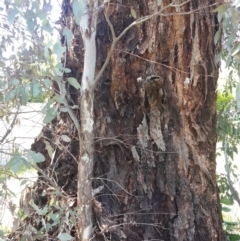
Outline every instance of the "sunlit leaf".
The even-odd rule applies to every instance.
[[[220,12],[221,13],[225,11],[227,7],[227,5],[225,4],[223,4],[221,5],[214,10],[214,12],[218,12],[219,13]]]
[[[234,46],[234,49],[231,55],[233,56],[237,54],[240,50],[240,44],[237,44],[235,48]]]
[[[52,158],[53,153],[53,149],[49,142],[45,140],[44,141],[45,145],[45,149],[46,149],[50,158]]]
[[[134,17],[132,18],[135,18],[136,20],[137,16],[136,12],[132,7],[130,11],[131,11],[131,15]]]

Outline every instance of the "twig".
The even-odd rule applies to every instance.
[[[20,105],[18,105],[16,114],[15,115],[9,127],[4,135],[1,139],[0,142],[1,145],[7,137],[11,132],[12,130],[18,115],[18,111],[20,107]]]

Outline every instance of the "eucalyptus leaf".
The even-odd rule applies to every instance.
[[[31,161],[34,163],[38,163],[43,162],[45,161],[45,157],[39,152],[37,153],[31,150],[28,152],[28,157],[30,160]]]
[[[229,205],[233,205],[233,198],[231,197],[226,198],[228,197],[222,197],[220,201],[222,204]]]
[[[130,12],[131,10],[131,14],[135,20],[137,17],[136,11],[132,8],[131,8]]]
[[[17,14],[19,13],[18,9],[14,8],[10,8],[7,13],[8,13],[8,18],[7,16],[8,22],[12,25],[13,24]]]
[[[20,186],[21,186],[25,185],[28,181],[29,180],[25,179],[20,182]]]
[[[240,111],[240,81],[238,81],[236,89],[236,98],[237,110]]]
[[[68,109],[64,107],[61,107],[60,110],[62,112],[68,112]]]
[[[66,233],[62,233],[58,235],[58,238],[62,241],[68,241],[73,239],[73,238],[70,234]]]
[[[48,18],[47,20],[46,18],[42,20],[42,29],[50,33],[54,32],[53,31],[53,29],[50,24],[48,20]]]
[[[7,94],[5,98],[6,103],[7,102],[13,99],[16,95],[16,90],[14,89],[12,90],[10,90]]]
[[[66,27],[65,26],[62,34],[62,35],[66,37],[67,39],[67,45],[69,46],[71,43],[72,37],[73,39],[73,34],[70,29],[69,29]]]
[[[74,17],[76,21],[76,22],[79,26],[81,18],[83,14],[84,10],[87,5],[87,2],[83,0],[74,0],[72,6]]]
[[[27,25],[29,32],[33,34],[34,32],[35,24],[33,20],[31,19],[30,18],[27,22]]]
[[[24,0],[14,0],[15,4],[19,7],[22,5]]]
[[[162,0],[157,0],[157,5],[160,6],[162,4]]]
[[[46,115],[43,120],[43,123],[46,124],[50,122],[56,117],[57,113],[58,107],[52,107],[48,109]]]
[[[4,238],[4,234],[3,230],[0,229],[0,238]]]
[[[230,240],[233,241],[239,241],[240,239],[240,234],[234,234],[230,233],[229,236]]]
[[[41,87],[39,83],[34,83],[33,86],[32,90],[33,94],[34,99],[35,98],[38,97],[40,93],[41,93],[40,88]]]
[[[10,81],[10,85],[18,85],[19,84],[19,80],[15,78],[14,78]]]
[[[54,98],[58,103],[63,103],[65,99],[65,96],[64,95],[60,95],[56,94]]]
[[[81,87],[77,80],[78,79],[72,78],[74,77],[69,77],[68,80],[69,84],[76,88],[76,89],[80,89]]]
[[[214,42],[215,46],[219,41],[221,36],[221,29],[218,29],[218,30],[215,35],[214,38]]]
[[[22,164],[21,155],[18,153],[17,153],[13,154],[13,155],[9,161],[8,163],[7,161],[6,167],[10,169],[12,169],[10,170],[14,173],[17,173],[20,169],[23,163]]]
[[[71,69],[67,68],[63,68],[63,71],[66,73],[70,73],[71,71]]]
[[[53,85],[52,80],[48,79],[44,79],[43,82],[46,88],[46,89],[50,89],[51,86],[52,88],[52,83]]]
[[[58,41],[54,44],[53,49],[53,53],[57,55],[57,61],[60,62],[61,60],[61,58],[63,54],[66,50],[66,47],[63,47],[60,42],[61,41]]]
[[[29,99],[29,97],[28,92],[27,94],[24,90],[20,95],[20,102],[22,105],[26,105]]]
[[[222,211],[227,212],[231,212],[231,209],[228,207],[222,207]]]

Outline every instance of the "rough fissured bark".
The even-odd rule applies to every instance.
[[[95,209],[96,221],[96,226],[101,234],[112,240],[151,240],[155,239],[164,240],[225,240],[222,228],[221,213],[215,178],[215,146],[216,142],[215,123],[216,114],[215,105],[216,96],[215,94],[218,71],[214,60],[216,51],[213,41],[216,26],[215,17],[211,1],[193,1],[179,8],[169,8],[165,16],[157,17],[130,30],[118,45],[109,65],[96,90],[95,109],[95,133],[96,143],[95,148],[94,185],[105,184],[104,192],[96,198],[101,207]],[[134,20],[130,12],[131,6],[136,12],[138,17],[155,13],[158,9],[156,1],[123,1],[122,4],[112,4],[112,13],[110,17],[117,35]],[[98,60],[97,64],[99,68],[105,58],[111,43],[111,35],[106,23],[103,18],[99,25],[97,37]],[[181,15],[179,13],[195,10],[193,14]],[[164,7],[171,1],[163,1]],[[102,240],[99,235],[95,240]]]
[[[218,75],[218,67],[215,62],[216,48],[212,40],[217,28],[213,4],[217,1],[203,0],[194,0],[178,8],[169,8],[161,15],[131,29],[119,42],[108,66],[100,80],[95,91],[94,112],[95,117],[94,136],[94,150],[93,189],[104,184],[104,190],[93,199],[88,201],[93,205],[95,237],[91,240],[133,240],[137,241],[148,240],[190,241],[215,240],[224,241],[225,237],[222,228],[221,213],[215,177],[215,152],[216,138],[215,127],[216,111],[215,107],[216,97],[216,83]],[[135,10],[138,17],[155,13],[158,9],[172,2],[169,0],[163,1],[163,5],[158,8],[156,0],[124,0],[119,3],[111,3],[110,18],[117,36],[134,20],[130,8]],[[73,75],[81,81],[83,66],[83,44],[78,26],[72,21],[67,21],[74,34],[72,50],[68,54],[67,67],[71,68]],[[103,13],[99,9],[99,20],[97,30],[97,72],[101,68],[112,43],[111,34]],[[77,103],[78,94],[71,93],[72,99]],[[65,12],[69,20],[73,18],[72,12]],[[191,13],[182,15],[185,11]]]

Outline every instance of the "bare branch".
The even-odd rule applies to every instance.
[[[7,137],[11,132],[12,130],[18,115],[18,111],[20,107],[20,105],[18,105],[16,114],[15,115],[9,127],[3,137],[1,138],[0,143],[2,144]]]

